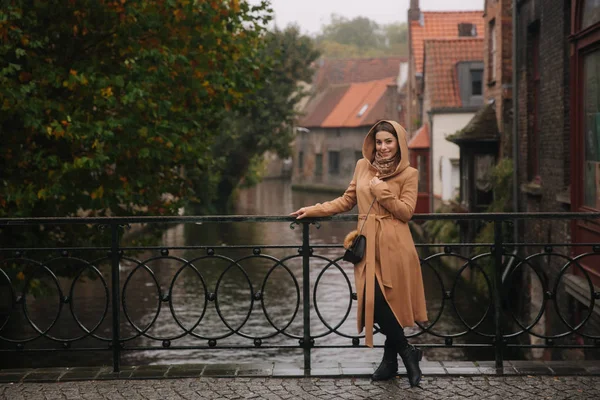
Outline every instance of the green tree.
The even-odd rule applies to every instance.
[[[262,71],[264,84],[250,96],[250,100],[246,106],[231,112],[222,125],[224,134],[215,142],[214,152],[227,160],[222,171],[219,187],[219,200],[215,203],[220,207],[219,211],[225,211],[230,205],[231,194],[243,179],[256,180],[251,175],[256,169],[255,164],[261,162],[263,154],[267,151],[273,151],[283,158],[290,155],[290,144],[294,137],[292,126],[297,114],[295,107],[305,94],[301,89],[299,82],[310,82],[313,72],[311,65],[319,56],[312,39],[301,34],[298,26],[290,26],[283,30],[275,30],[266,34],[265,39],[266,46],[261,50],[261,58],[270,66]]]
[[[237,110],[247,110],[265,78],[264,44],[265,26],[272,17],[267,1],[253,7],[243,0],[72,0],[56,3],[39,0],[7,1],[0,11],[0,108],[0,217],[55,216],[73,215],[78,209],[95,211],[97,215],[170,214],[189,200],[206,205],[215,199],[222,159],[214,154],[214,139],[220,135],[221,120]]]
[[[402,55],[408,55],[408,31],[406,23],[393,23],[382,26],[382,30],[383,30],[386,42],[386,47],[390,49],[391,52],[396,53]]]
[[[384,38],[380,31],[380,26],[375,22],[365,17],[357,17],[351,20],[333,13],[330,23],[324,26],[322,33],[319,37],[320,39],[327,40],[341,44],[350,45],[355,45],[360,49],[379,48],[384,45]]]
[[[351,20],[333,13],[329,23],[324,26],[321,33],[316,38],[318,45],[324,56],[332,58],[363,57],[374,57],[394,55],[398,56],[407,55],[407,40],[408,32],[406,23],[396,23],[381,25],[365,17],[357,17]]]

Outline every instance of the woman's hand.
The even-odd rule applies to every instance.
[[[370,182],[370,186],[371,188],[376,185],[384,181],[380,180],[377,173],[371,180]]]
[[[290,216],[295,216],[297,220],[298,219],[301,219],[307,217],[307,207],[303,207],[294,212],[290,213]]]

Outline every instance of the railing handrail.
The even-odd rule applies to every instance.
[[[0,342],[16,344],[16,350],[4,350],[0,351],[25,351],[24,345],[40,337],[49,337],[68,350],[72,342],[89,337],[109,343],[113,356],[113,372],[120,371],[121,355],[124,350],[144,350],[143,346],[126,348],[127,343],[145,334],[156,318],[143,331],[132,323],[125,306],[126,286],[133,274],[142,268],[148,268],[145,261],[128,260],[139,265],[127,273],[125,284],[121,284],[121,265],[125,250],[160,250],[160,256],[152,256],[151,260],[174,257],[169,255],[169,249],[184,248],[206,249],[206,255],[191,260],[177,259],[182,263],[175,277],[186,267],[196,271],[204,287],[205,298],[203,311],[207,309],[207,303],[217,301],[219,284],[229,266],[219,277],[213,293],[209,291],[200,272],[192,263],[207,258],[218,258],[239,267],[239,261],[254,257],[266,258],[275,263],[263,280],[262,288],[274,268],[279,266],[290,274],[297,290],[298,301],[291,322],[300,308],[300,297],[302,301],[303,336],[284,334],[290,338],[299,340],[299,348],[303,349],[305,374],[310,375],[312,348],[333,346],[315,346],[315,339],[324,336],[311,333],[311,313],[314,308],[320,321],[330,330],[325,334],[335,333],[352,339],[352,348],[359,345],[360,337],[340,333],[334,328],[328,325],[317,309],[316,289],[323,272],[334,264],[345,277],[352,302],[357,298],[345,273],[337,264],[341,257],[328,258],[312,252],[315,248],[328,247],[333,245],[311,244],[310,225],[322,221],[357,221],[357,214],[344,214],[331,217],[298,219],[291,216],[238,215],[222,216],[84,217],[0,218],[0,227],[45,225],[88,224],[110,234],[111,247],[85,248],[95,250],[109,250],[106,256],[98,259],[110,261],[110,276],[105,279],[92,263],[83,260],[85,264],[73,282],[87,269],[99,276],[105,290],[106,309],[99,323],[90,330],[80,324],[73,307],[69,308],[74,319],[84,331],[83,336],[64,340],[46,335],[56,322],[64,304],[72,303],[71,294],[59,297],[60,305],[59,312],[48,329],[42,331],[32,323],[39,336],[17,340],[0,337]],[[581,332],[581,328],[590,320],[600,293],[596,291],[589,274],[578,264],[582,257],[596,257],[600,251],[600,244],[591,243],[592,250],[573,258],[559,253],[555,254],[565,263],[558,273],[558,281],[549,287],[542,274],[530,260],[554,255],[552,247],[559,244],[545,245],[544,250],[526,258],[518,257],[518,265],[505,269],[505,257],[517,259],[516,252],[507,255],[506,245],[521,245],[507,242],[504,236],[505,223],[516,220],[537,219],[600,219],[600,213],[575,212],[543,213],[485,213],[415,214],[412,220],[477,220],[492,223],[494,230],[493,243],[479,243],[427,244],[427,246],[444,246],[444,250],[428,256],[421,261],[435,272],[443,293],[441,302],[449,301],[465,327],[461,333],[434,333],[433,328],[442,316],[443,305],[428,326],[419,325],[421,332],[444,338],[444,344],[424,344],[439,347],[469,346],[469,344],[454,343],[453,339],[474,333],[492,342],[478,343],[473,347],[494,347],[497,372],[502,373],[505,348],[510,347],[509,339],[523,335],[533,334],[547,344],[518,344],[513,347],[600,348],[600,337]],[[293,245],[195,246],[159,246],[125,247],[120,242],[124,228],[133,223],[219,223],[224,222],[287,222],[292,229],[297,225],[302,227],[302,246]],[[556,309],[560,319],[568,330],[559,334],[549,333],[536,334],[530,329],[539,322],[547,301],[556,299],[557,287],[571,265],[583,272],[583,289],[589,301],[586,305],[588,313],[572,324]],[[531,273],[541,281],[543,297],[542,306],[533,324],[522,323],[508,307],[503,304],[505,292],[510,289],[506,276],[515,272],[518,268],[531,268]],[[474,326],[468,323],[459,313],[454,302],[454,292],[458,279],[468,266],[482,273],[485,280],[483,290],[490,294],[483,316]],[[460,260],[463,264],[456,273],[453,286],[447,286],[429,261],[449,257]],[[46,248],[18,249],[0,248],[0,252],[15,251],[14,258],[38,266],[52,276],[60,292],[60,284],[48,265],[22,256],[29,250],[53,250]],[[19,294],[11,285],[10,302],[13,309],[22,307],[27,319],[26,301],[28,280]],[[299,254],[280,259],[261,254],[261,248],[297,248]],[[252,248],[252,255],[237,260],[216,253],[215,249],[243,248]],[[470,257],[454,252],[456,246],[485,246],[491,246],[488,252]],[[574,335],[594,341],[594,344],[558,345],[553,341],[568,335]],[[283,262],[301,256],[302,264],[302,285]],[[167,292],[160,290],[160,284],[156,281],[159,304],[168,302],[171,314],[175,317],[170,293],[175,281],[174,277]],[[311,262],[314,258],[329,262],[311,287]],[[112,320],[111,338],[96,334],[96,330],[110,313]],[[222,337],[195,335],[198,340],[208,340],[208,346],[185,346],[180,349],[213,348]],[[493,311],[494,334],[478,331],[480,325]],[[120,323],[125,318],[137,331],[133,336],[123,337]],[[251,310],[255,301],[262,301],[262,291],[255,292],[250,283]],[[492,270],[487,272],[478,262],[485,257],[492,257]],[[153,349],[171,348],[171,338],[163,338],[162,347],[149,347]],[[233,329],[216,309],[220,317],[232,334],[239,334],[239,328]],[[65,248],[59,248],[60,255],[56,260],[71,256]],[[254,347],[262,347],[262,338],[254,335]],[[504,333],[506,322],[518,326]],[[280,329],[269,320],[279,335],[290,325]],[[97,351],[103,349],[95,347],[81,350]],[[186,335],[191,332],[180,324]],[[9,277],[4,273],[4,280],[10,283]],[[42,351],[61,351],[56,349],[42,349]],[[342,321],[346,320],[350,307]],[[314,297],[311,305],[311,290]],[[250,340],[252,336],[242,335]],[[283,349],[290,346],[276,346]]]
[[[110,217],[43,217],[21,218],[0,218],[0,226],[36,225],[41,224],[113,224],[142,223],[182,223],[227,222],[268,222],[333,221],[356,221],[359,214],[341,214],[329,217],[309,218],[298,220],[294,217],[286,215],[222,215],[200,216],[132,216]],[[538,219],[600,219],[600,213],[588,212],[520,212],[516,213],[506,212],[498,213],[438,213],[414,214],[412,220],[424,221],[429,220],[485,220],[492,221]]]

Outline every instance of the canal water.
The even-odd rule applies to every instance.
[[[301,244],[302,228],[288,223],[237,222],[232,223],[179,224],[165,227],[159,240],[161,247],[210,246],[215,253],[208,258],[206,249],[170,249],[168,254],[159,250],[127,250],[120,271],[123,301],[121,327],[125,348],[122,360],[125,365],[194,363],[259,362],[285,362],[302,364],[302,351],[295,347],[303,333],[302,296],[302,261],[297,249]],[[45,291],[27,299],[27,313],[37,328],[59,339],[83,338],[71,344],[72,349],[91,346],[107,348],[112,328],[110,313],[110,267],[105,255],[87,252],[56,260],[47,267],[56,271],[88,265],[77,278],[60,278],[57,286],[48,274],[38,278]],[[316,247],[311,260],[311,335],[316,338],[312,357],[313,363],[368,361],[376,362],[381,359],[382,349],[354,348],[321,349],[317,346],[350,346],[356,333],[356,302],[350,298],[354,288],[353,266],[346,262],[331,263],[343,254],[341,247],[327,248]],[[446,276],[437,264],[423,269],[430,320],[437,319],[432,332],[440,334],[458,334],[466,329],[459,316],[472,325],[484,315],[489,298],[472,292],[451,274]],[[330,200],[334,195],[291,190],[291,182],[284,180],[267,180],[254,187],[242,190],[238,196],[236,213],[244,215],[286,215],[300,207]],[[0,368],[55,365],[85,366],[111,363],[110,352],[89,353],[68,351],[35,354],[21,353],[2,356]],[[311,245],[339,245],[357,223],[326,221],[318,228],[312,225],[310,233]],[[430,360],[449,360],[490,359],[494,352],[478,350],[470,353],[460,348],[428,348],[424,356]],[[34,338],[37,334],[19,306],[19,312],[9,312],[10,319],[0,334],[11,339]],[[42,337],[25,344],[25,349],[36,348],[63,347]],[[433,334],[424,334],[410,340],[414,343],[444,343],[444,339]],[[225,349],[209,348],[178,350],[179,346],[207,347],[212,344],[247,348]],[[490,342],[476,334],[454,339],[455,343],[470,341]],[[455,309],[443,296],[455,282]],[[2,309],[9,309],[8,290],[3,290]],[[479,330],[485,334],[493,334],[490,327],[484,323]],[[94,329],[95,339],[85,335],[82,328]],[[60,305],[59,298],[69,294],[69,304]],[[406,328],[406,334],[419,334],[420,328]],[[383,336],[377,333],[374,344],[383,345]],[[260,252],[252,246],[281,246],[260,248]],[[128,244],[137,244],[133,239],[127,239]]]

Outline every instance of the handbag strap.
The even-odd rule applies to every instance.
[[[371,210],[376,199],[377,198],[374,198],[369,208],[364,221],[359,232],[359,235],[363,234],[362,233],[362,231],[367,220],[369,214]]]

